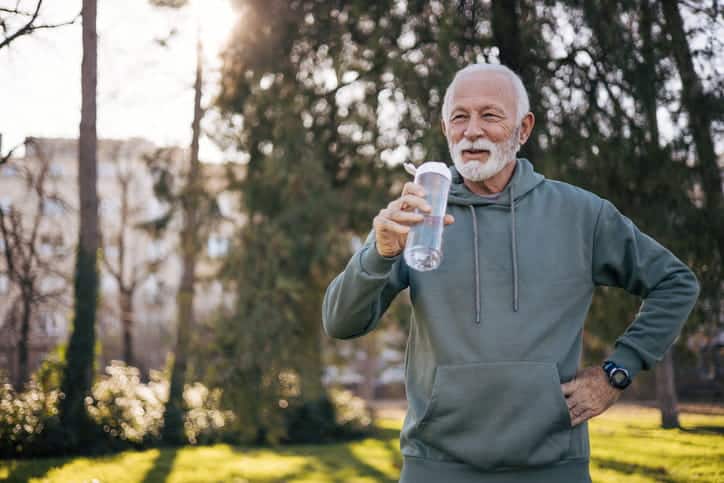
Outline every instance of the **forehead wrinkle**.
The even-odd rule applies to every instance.
[[[510,109],[517,112],[516,97],[516,93],[512,80],[503,74],[494,72],[472,72],[462,76],[457,79],[453,88],[451,99],[453,106],[451,113],[460,105],[459,102],[464,99],[480,99],[480,101],[494,106],[502,112],[507,114]]]
[[[451,113],[453,113],[459,110],[470,111],[468,110],[482,111],[490,109],[496,110],[500,113],[505,114],[505,110],[503,106],[499,104],[489,101],[485,101],[483,104],[474,106],[470,108],[464,105],[459,104],[456,99],[456,102],[453,106]],[[474,98],[474,96],[469,96],[462,99],[469,98]]]

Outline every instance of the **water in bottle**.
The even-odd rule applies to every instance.
[[[416,168],[415,183],[421,185],[425,191],[425,199],[431,207],[431,213],[424,213],[425,217],[423,221],[413,226],[408,234],[404,254],[405,262],[412,268],[419,271],[428,271],[436,269],[442,260],[442,234],[449,190],[451,179],[450,171],[444,163],[436,162],[427,162]]]

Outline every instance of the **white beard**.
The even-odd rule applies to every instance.
[[[500,172],[509,163],[515,160],[515,157],[520,148],[519,137],[519,127],[508,140],[498,143],[494,143],[486,139],[478,139],[474,143],[465,138],[456,144],[449,144],[449,151],[455,166],[462,177],[471,181],[478,182],[491,178]],[[471,149],[489,151],[488,159],[484,162],[473,160],[465,162],[462,158],[462,151]]]

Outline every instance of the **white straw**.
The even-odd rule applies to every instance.
[[[417,169],[414,164],[407,162],[402,164],[406,172],[411,175],[414,176],[416,175],[416,171]]]

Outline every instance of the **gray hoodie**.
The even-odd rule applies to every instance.
[[[590,482],[588,466],[590,454],[587,422],[572,428],[560,383],[573,379],[581,356],[583,328],[595,285],[618,286],[644,299],[639,312],[617,343],[609,358],[632,373],[651,368],[672,344],[695,303],[699,289],[694,273],[668,250],[643,233],[609,202],[587,191],[565,183],[544,179],[526,159],[518,159],[516,169],[502,196],[492,201],[469,192],[455,168],[447,208],[457,221],[443,230],[443,261],[437,270],[422,273],[408,268],[401,256],[387,258],[377,254],[373,232],[327,289],[323,305],[323,323],[326,334],[339,339],[358,337],[374,329],[396,294],[409,287],[413,311],[405,357],[405,374],[408,408],[400,438],[404,463],[401,482]]]

